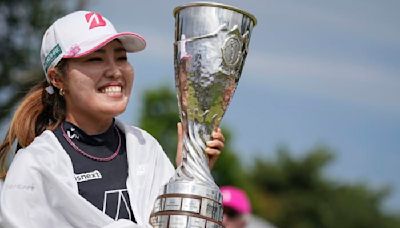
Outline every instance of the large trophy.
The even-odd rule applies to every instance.
[[[188,227],[223,227],[222,195],[211,174],[208,163],[208,159],[205,154],[206,142],[210,140],[212,131],[218,127],[237,86],[248,50],[251,32],[256,23],[256,18],[252,15],[235,7],[209,2],[199,2],[176,7],[173,13],[176,19],[174,53],[175,76],[180,114],[184,133],[183,146],[183,159],[175,174],[162,190],[161,194],[156,200],[154,208],[150,217],[150,223],[155,227],[183,228]]]

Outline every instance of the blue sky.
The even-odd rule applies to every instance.
[[[307,150],[318,144],[327,145],[336,152],[336,160],[328,169],[328,175],[337,180],[362,183],[366,183],[375,187],[390,185],[395,190],[386,203],[387,208],[400,210],[400,137],[400,13],[400,1],[394,0],[373,1],[369,0],[304,1],[276,0],[262,1],[258,0],[236,1],[220,1],[247,10],[257,17],[258,23],[253,32],[250,44],[250,49],[237,91],[223,121],[223,125],[229,126],[234,132],[234,144],[245,161],[250,162],[257,155],[272,157],[278,145],[286,143],[295,155],[301,156]],[[174,27],[173,7],[189,1],[138,1],[126,0],[102,1],[90,1],[90,9],[98,11],[111,20],[119,31],[133,31],[141,34],[147,39],[147,47],[144,52],[129,56],[136,74],[133,96],[127,111],[121,118],[128,122],[137,123],[141,99],[145,90],[157,86],[164,85],[173,87],[173,51],[172,47]]]

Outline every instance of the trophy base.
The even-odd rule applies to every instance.
[[[156,200],[154,208],[150,218],[150,222],[153,227],[164,228],[187,228],[191,227],[202,228],[223,228],[222,221],[223,216],[222,203],[222,196],[218,188],[218,187],[207,186],[196,183],[179,181],[170,183],[164,186],[163,194],[159,196]]]

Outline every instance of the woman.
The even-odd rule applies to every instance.
[[[223,225],[227,228],[243,228],[247,227],[248,223],[249,216],[251,212],[251,206],[250,201],[245,191],[239,188],[232,186],[222,186],[220,189],[223,196]]]
[[[16,154],[7,173],[1,194],[0,209],[0,227],[109,227],[149,227],[149,216],[160,189],[174,173],[174,168],[155,139],[143,130],[123,124],[114,118],[125,110],[130,96],[133,82],[133,69],[127,60],[126,52],[137,52],[145,49],[145,40],[137,34],[127,32],[117,33],[112,24],[98,13],[83,11],[77,11],[57,20],[46,32],[42,40],[41,58],[46,77],[46,81],[36,86],[24,99],[16,111],[5,140],[0,149],[3,175],[5,177],[5,160],[15,140],[22,148]],[[219,130],[214,132],[212,141],[208,142],[207,152],[211,167],[224,146],[223,134]],[[180,163],[181,153],[182,131],[178,124],[178,138],[177,163]]]

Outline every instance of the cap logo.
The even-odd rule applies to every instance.
[[[80,49],[79,45],[72,45],[68,52],[67,52],[66,56],[63,57],[73,57],[80,52],[81,48]]]
[[[89,29],[90,29],[101,26],[106,26],[106,22],[103,18],[99,13],[91,12],[85,15],[86,20],[90,25]]]
[[[45,58],[44,65],[44,66],[46,73],[49,67],[52,63],[62,52],[61,48],[58,43],[49,53]]]

